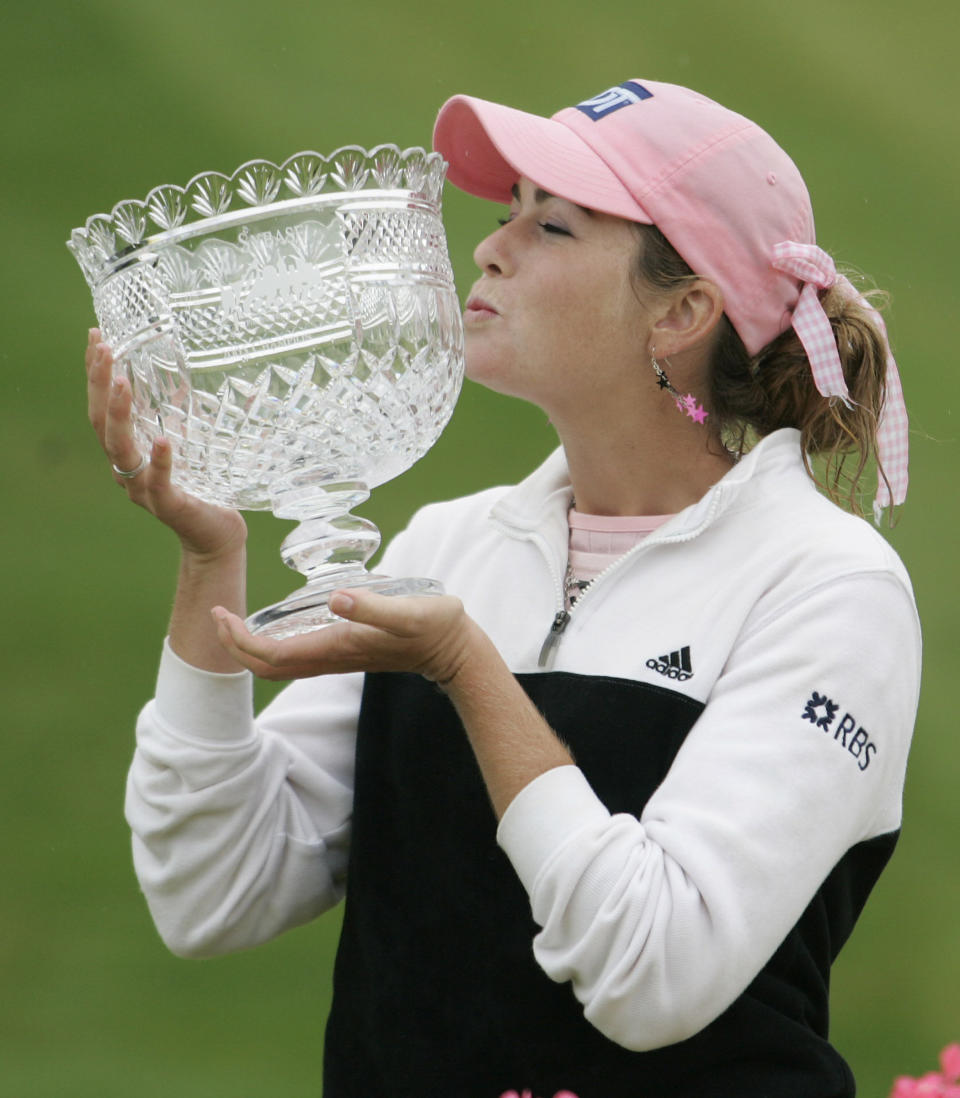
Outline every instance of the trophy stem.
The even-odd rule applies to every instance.
[[[306,633],[341,620],[328,607],[329,596],[336,590],[361,587],[389,595],[442,594],[442,585],[431,579],[394,578],[367,572],[365,564],[380,545],[380,533],[374,523],[349,513],[349,509],[370,495],[362,485],[353,483],[307,497],[301,490],[276,498],[272,511],[280,517],[299,517],[311,512],[313,517],[304,518],[281,544],[281,557],[288,566],[305,577],[307,583],[280,602],[255,612],[247,620],[247,626],[253,633],[279,639]]]

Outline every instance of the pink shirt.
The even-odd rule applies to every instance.
[[[577,595],[589,582],[646,537],[670,519],[672,515],[632,516],[609,516],[586,514],[571,508],[568,513],[570,531],[567,584],[568,599]]]

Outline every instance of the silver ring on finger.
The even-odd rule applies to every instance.
[[[136,467],[130,470],[125,470],[121,469],[115,464],[112,465],[113,472],[120,477],[124,479],[132,479],[136,477],[146,468],[149,463],[148,457],[142,456]]]

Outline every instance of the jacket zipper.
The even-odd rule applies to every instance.
[[[566,610],[563,577],[556,569],[549,547],[539,534],[533,533],[531,538],[537,545],[547,565],[555,589],[559,591],[558,608],[542,646],[538,658],[538,667],[548,667],[552,665],[555,650],[559,645],[562,634],[570,619],[570,613]]]
[[[538,659],[538,667],[545,669],[551,668],[555,659],[556,650],[559,646],[564,631],[572,616],[568,610],[564,609],[557,613],[553,621],[541,648]]]
[[[566,595],[561,581],[560,586],[560,599],[565,608],[557,612],[544,641],[538,659],[538,667],[542,669],[550,669],[553,664],[564,633],[571,619],[573,611],[581,606],[584,600],[600,581],[606,578],[650,545],[645,541],[636,546],[611,564],[594,578],[582,591],[573,608],[569,611],[565,609]]]
[[[542,645],[538,659],[538,668],[548,670],[552,668],[564,633],[571,619],[573,611],[578,609],[596,586],[645,550],[660,545],[682,543],[693,539],[712,521],[718,509],[720,497],[719,492],[715,497],[708,513],[700,524],[693,530],[669,536],[653,542],[653,534],[612,563],[592,580],[583,590],[571,611],[565,609],[566,597],[562,578],[558,576],[551,559],[548,548],[538,536],[534,538],[546,560],[559,593],[558,609]]]

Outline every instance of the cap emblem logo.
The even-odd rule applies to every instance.
[[[587,100],[576,105],[576,109],[582,112],[593,121],[597,121],[622,108],[652,97],[653,93],[638,83],[629,81],[618,86],[613,87]]]

